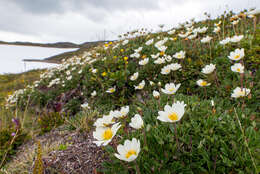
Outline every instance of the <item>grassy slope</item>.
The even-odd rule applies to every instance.
[[[223,116],[222,112],[227,116],[223,121],[225,125],[224,128],[218,125],[214,125],[218,120],[209,118],[208,115],[212,115],[209,106],[209,100],[204,100],[203,97],[204,93],[195,85],[193,81],[200,77],[205,77],[198,74],[202,67],[206,64],[210,63],[210,61],[202,55],[200,56],[202,50],[202,54],[208,54],[206,50],[196,48],[194,45],[184,41],[179,40],[169,47],[172,49],[169,54],[173,53],[182,48],[186,45],[187,53],[192,62],[191,64],[186,62],[185,67],[185,71],[186,70],[184,75],[178,74],[178,80],[176,76],[171,77],[174,79],[177,79],[177,82],[181,82],[186,87],[180,87],[187,89],[182,89],[177,93],[182,93],[187,96],[183,97],[182,95],[176,97],[183,100],[196,108],[195,106],[199,105],[198,101],[202,100],[201,105],[205,107],[205,111],[202,106],[195,112],[196,116],[194,119],[186,118],[185,120],[189,122],[185,124],[188,132],[183,132],[182,135],[189,134],[191,137],[193,134],[189,124],[194,124],[193,126],[199,127],[201,123],[203,123],[201,128],[205,128],[205,131],[197,129],[197,133],[202,135],[193,141],[198,143],[196,144],[201,144],[199,138],[206,142],[208,148],[212,146],[208,145],[213,142],[211,138],[206,135],[212,135],[212,131],[216,129],[219,134],[216,133],[217,140],[221,142],[218,146],[218,149],[212,149],[216,150],[220,150],[220,157],[224,159],[222,160],[218,158],[219,161],[217,163],[220,167],[225,168],[223,165],[230,167],[230,168],[226,170],[233,171],[233,168],[239,167],[243,164],[240,160],[237,164],[232,163],[229,159],[237,160],[234,158],[229,158],[228,159],[229,155],[234,155],[235,151],[230,152],[228,146],[223,149],[221,148],[226,145],[223,141],[228,142],[230,139],[220,140],[224,130],[229,131],[229,123],[231,122],[233,126],[231,130],[235,132],[239,132],[240,131],[233,118],[234,114],[229,116],[229,109],[235,104],[231,102],[224,102],[223,98],[228,101],[230,100],[229,96],[230,96],[232,85],[236,84],[237,80],[236,81],[237,76],[231,75],[229,74],[226,78],[226,80],[223,72],[230,68],[225,61],[221,62],[222,60],[227,59],[226,55],[236,47],[227,48],[228,50],[222,50],[216,47],[213,47],[216,51],[215,55],[218,56],[218,60],[213,63],[217,63],[222,66],[217,68],[222,69],[221,81],[221,83],[223,79],[223,87],[222,85],[219,91],[224,91],[216,94],[217,87],[208,91],[208,95],[212,95],[216,100],[219,104],[217,111],[216,117]],[[102,55],[101,58],[108,56],[108,61],[104,63],[98,63],[94,66],[99,68],[99,77],[103,85],[96,85],[97,81],[96,78],[93,82],[90,80],[92,76],[88,74],[90,67],[86,66],[82,68],[83,70],[83,76],[87,76],[82,80],[83,84],[77,84],[78,80],[82,78],[81,76],[74,72],[75,81],[73,81],[64,88],[58,86],[50,89],[45,94],[50,96],[49,100],[54,101],[60,99],[56,96],[66,93],[70,93],[76,89],[80,89],[80,91],[74,94],[77,96],[80,92],[84,92],[84,96],[76,98],[73,98],[73,102],[69,101],[66,107],[68,108],[72,106],[76,108],[76,112],[80,111],[79,110],[79,106],[84,100],[84,98],[89,98],[91,90],[95,89],[99,90],[98,97],[94,100],[90,100],[89,102],[92,107],[98,104],[100,104],[99,110],[103,113],[107,113],[110,109],[114,109],[127,103],[130,101],[134,105],[138,105],[138,101],[134,95],[129,96],[126,101],[119,96],[125,93],[124,88],[131,88],[128,86],[126,87],[124,82],[117,80],[123,77],[116,77],[125,73],[123,68],[124,64],[124,61],[118,64],[115,63],[113,57],[116,56],[119,58],[123,58],[123,56],[128,56],[132,53],[133,49],[143,45],[144,41],[145,41],[151,38],[155,38],[158,36],[162,37],[168,35],[165,33],[161,33],[157,34],[153,34],[146,38],[146,37],[135,38],[130,40],[129,45],[125,47],[120,47],[126,52],[122,53],[119,49],[113,53],[109,51],[105,52],[101,50]],[[246,66],[251,68],[251,70],[258,74],[254,77],[259,77],[259,52],[260,30],[258,29],[255,34],[255,38],[252,42],[250,37],[246,37],[241,44],[247,47],[246,53],[251,56],[246,58]],[[4,92],[9,90],[12,83],[11,82],[14,82],[13,88],[19,88],[24,86],[19,84],[19,80],[14,78],[16,76],[11,76],[6,80],[2,80],[2,84],[3,83],[9,82],[6,87],[0,90],[5,91]],[[102,94],[108,87],[113,85],[119,85],[118,92],[120,93],[116,94],[114,98],[106,94]],[[252,116],[256,114],[257,108],[256,103],[248,101],[249,102],[246,108],[246,114],[250,114]],[[143,70],[139,69],[142,73],[142,78],[146,73],[151,73],[147,78],[147,80],[153,80],[153,77],[159,72],[153,73],[151,71],[157,71],[150,68]],[[158,142],[162,141],[166,144],[173,141],[167,138],[168,134],[165,138],[159,139],[165,135],[153,129],[154,133],[158,133]],[[248,130],[247,135],[251,134],[252,137],[256,136],[254,131],[250,127],[252,123],[251,123],[249,119],[244,119],[243,122],[251,130]],[[231,147],[233,147],[233,143],[235,143],[235,147],[244,142],[239,142],[237,145],[236,138],[241,140],[240,133],[235,135],[231,138],[232,140],[231,144],[227,144]],[[146,113],[146,121],[149,122],[151,118],[147,115],[151,115],[154,108],[147,109],[139,103],[140,107],[144,107],[143,109]],[[193,167],[199,172],[207,172],[197,167],[195,167],[203,164],[195,163],[194,160],[200,161],[195,156],[197,155],[194,151],[194,157],[193,161],[195,166],[188,166]],[[131,72],[131,74],[136,71],[134,64],[139,62],[129,61],[129,69]],[[205,154],[212,152],[202,151],[198,150],[198,154],[204,153],[204,155],[200,156],[203,160],[207,161],[209,157]],[[198,26],[204,26],[207,24],[212,24],[217,21],[206,21],[196,24]],[[149,50],[148,47],[143,54],[149,55],[155,52],[155,50]],[[151,107],[155,101],[153,100],[147,100],[145,104]],[[226,28],[227,34],[234,35],[232,28]],[[158,82],[158,80],[167,81],[168,79],[163,77],[159,75],[158,79],[154,82]],[[107,77],[102,77],[101,74],[104,71],[108,72],[111,71]],[[258,79],[252,78],[252,82],[257,86],[259,86]],[[153,155],[149,156],[149,154],[143,158],[143,162],[148,159],[154,157]],[[208,171],[212,172],[213,166],[209,163],[205,165],[209,165]],[[214,129],[208,129],[208,123],[213,124]],[[57,77],[63,78],[67,78],[64,76],[65,72],[63,72]],[[184,135],[182,142],[189,144],[188,140],[186,140]],[[31,77],[29,74],[27,79],[33,79],[34,75],[32,72]],[[254,102],[260,97],[253,95]],[[194,108],[189,108],[189,112],[188,115],[192,113]],[[46,87],[49,81],[42,84],[42,87]],[[165,105],[167,100],[165,96],[162,102]],[[182,168],[181,164],[177,163],[175,167]],[[116,106],[110,104],[111,100],[118,105]],[[206,118],[200,118],[199,115],[207,115]],[[171,146],[167,146],[169,153],[171,153]],[[111,167],[111,171],[115,170],[112,166],[108,164],[108,168]],[[147,91],[150,95],[152,89],[147,89]],[[246,162],[247,165],[251,165],[249,159]],[[238,149],[239,152],[247,150],[245,149]],[[109,78],[115,78],[115,80],[108,81]],[[129,95],[135,91],[131,89],[131,92],[127,93]],[[163,128],[160,130],[167,132],[167,129]],[[164,165],[168,165],[170,161],[166,161]],[[121,66],[121,69],[117,67],[113,67],[113,65],[117,66]],[[212,155],[209,161],[214,160]],[[246,77],[251,78],[248,73]],[[185,157],[190,158],[187,153]],[[257,89],[254,88],[257,96]],[[192,94],[195,97],[188,97]],[[225,57],[221,54],[225,52]],[[247,154],[246,154],[244,158],[248,158]],[[164,171],[169,171],[166,167]],[[214,151],[215,157],[216,159],[216,152]],[[253,28],[249,28],[251,33],[252,29]],[[98,48],[95,50],[99,50],[102,48]],[[189,72],[189,68],[193,69]],[[89,86],[89,82],[93,87]],[[256,27],[259,28],[259,23]],[[88,91],[86,89],[92,89]],[[157,104],[155,107],[159,107]],[[158,110],[154,110],[155,113]],[[159,150],[162,147],[158,147]],[[156,150],[154,153],[158,153]],[[115,164],[116,167],[119,164]],[[246,170],[250,170],[248,167]],[[253,146],[255,144],[250,144]],[[105,88],[102,86],[105,85]],[[230,82],[230,78],[232,79]],[[192,79],[188,78],[191,77]],[[242,113],[241,111],[238,112]]]

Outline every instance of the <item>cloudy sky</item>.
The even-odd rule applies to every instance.
[[[68,41],[78,43],[103,39],[116,39],[119,34],[139,28],[143,27],[157,29],[159,24],[164,24],[168,27],[176,26],[179,22],[183,22],[194,17],[198,20],[204,19],[203,13],[208,12],[215,17],[219,15],[225,10],[232,10],[236,12],[253,7],[260,8],[260,0],[0,0],[0,40],[9,41],[55,42],[60,41]]]

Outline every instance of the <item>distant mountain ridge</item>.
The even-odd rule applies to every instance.
[[[47,58],[39,59],[23,59],[23,61],[28,62],[36,62],[55,63],[60,63],[61,60],[69,58],[75,55],[79,55],[83,53],[85,51],[91,48],[99,45],[110,41],[97,41],[85,42],[81,44],[77,44],[70,42],[65,42],[47,43],[41,43],[23,42],[18,41],[14,42],[10,42],[0,41],[0,45],[9,45],[28,46],[44,47],[51,48],[78,48],[78,49],[74,51],[70,51],[66,52],[56,55]]]

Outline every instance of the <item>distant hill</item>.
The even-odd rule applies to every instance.
[[[81,44],[78,45],[80,46],[76,48],[80,48],[74,51],[70,51],[66,52],[60,54],[45,58],[38,60],[40,59],[25,59],[22,61],[29,62],[37,62],[54,63],[60,63],[62,59],[66,59],[83,54],[84,52],[94,47],[100,45],[98,44],[103,44],[105,42],[110,42],[108,41],[94,41],[92,42],[85,42]]]
[[[43,47],[60,48],[79,48],[81,45],[69,42],[65,42],[49,43],[40,43],[24,42],[17,41],[15,42],[10,42],[0,41],[0,44],[8,45],[12,45],[29,46],[34,46]]]

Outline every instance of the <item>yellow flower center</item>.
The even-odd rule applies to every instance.
[[[161,51],[160,54],[162,56],[165,54],[164,51]]]
[[[240,68],[237,68],[237,71],[240,72]]]
[[[243,90],[239,91],[239,95],[244,96],[245,95],[245,91],[241,91]]]
[[[181,54],[178,54],[177,57],[180,58],[181,58]]]
[[[166,73],[169,73],[171,71],[168,69],[166,69]]]
[[[103,138],[104,140],[108,140],[111,139],[113,134],[111,129],[109,128],[106,130],[105,131],[103,134]]]
[[[236,59],[240,58],[240,54],[238,54],[233,58]]]
[[[206,86],[207,84],[206,80],[205,82],[204,80],[202,83],[201,81],[201,86]]]
[[[126,154],[125,156],[127,159],[133,155],[136,155],[136,151],[134,150],[129,150]]]
[[[178,115],[176,113],[172,113],[167,117],[171,120],[174,121],[178,120]]]
[[[115,92],[115,89],[113,88],[109,90],[111,93]]]
[[[175,88],[170,88],[169,90],[170,92],[174,91]]]

